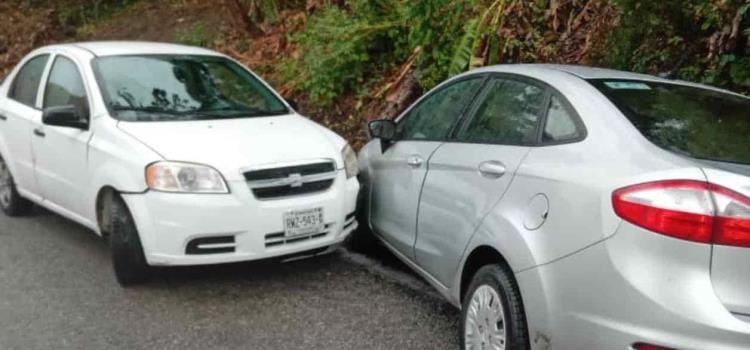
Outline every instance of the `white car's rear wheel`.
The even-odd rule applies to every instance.
[[[31,202],[20,196],[16,188],[15,183],[9,168],[2,157],[0,157],[0,208],[7,216],[16,216],[24,214],[30,211],[32,205]]]
[[[475,275],[464,300],[462,313],[463,329],[462,339],[464,344],[463,348],[469,350],[524,350],[529,349],[528,334],[521,298],[513,276],[499,265],[489,265],[480,269]]]

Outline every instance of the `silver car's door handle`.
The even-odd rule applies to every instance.
[[[479,173],[483,176],[489,178],[495,179],[500,178],[505,175],[507,170],[504,164],[498,161],[486,161],[481,163],[478,167]]]
[[[416,168],[420,167],[423,163],[423,159],[419,156],[410,156],[407,160],[407,164],[411,167]]]

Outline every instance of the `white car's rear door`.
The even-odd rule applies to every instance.
[[[34,172],[34,158],[31,146],[32,120],[40,118],[42,113],[38,102],[39,88],[50,58],[50,54],[43,54],[31,57],[24,62],[16,74],[8,78],[6,94],[3,98],[3,102],[0,106],[0,131],[7,147],[6,161],[10,166],[17,187],[24,196],[39,199],[39,192]]]

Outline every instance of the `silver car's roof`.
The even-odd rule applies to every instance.
[[[553,71],[560,72],[565,72],[583,79],[631,79],[655,81],[670,82],[674,81],[649,75],[628,72],[609,69],[577,65],[540,64],[505,64],[485,67],[475,70],[474,72],[482,71],[487,72],[513,72],[521,74],[525,72]]]
[[[730,91],[712,86],[680,80],[668,79],[651,75],[594,67],[579,65],[543,64],[504,64],[475,69],[470,73],[491,72],[498,72],[513,73],[525,75],[532,75],[547,72],[563,72],[584,80],[596,79],[631,80],[636,80],[683,85],[713,90],[744,97],[743,95]]]

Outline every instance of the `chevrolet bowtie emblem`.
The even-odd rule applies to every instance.
[[[303,186],[302,175],[297,173],[293,174],[290,174],[288,178],[288,182],[291,187],[301,187]]]

